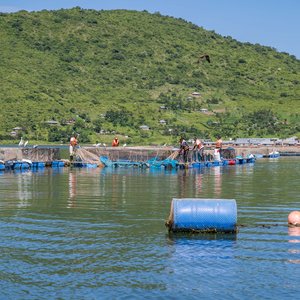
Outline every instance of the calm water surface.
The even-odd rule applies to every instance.
[[[262,159],[251,165],[218,167],[201,170],[160,171],[133,169],[47,169],[36,172],[0,172],[0,299],[222,299],[284,299],[297,298],[300,292],[300,228],[291,229],[286,226],[287,215],[293,210],[300,210],[299,195],[300,159],[291,157],[271,160]],[[169,214],[171,200],[175,197],[220,198],[236,199],[238,206],[238,222],[241,226],[237,235],[169,235],[163,223]]]

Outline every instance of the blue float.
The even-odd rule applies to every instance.
[[[170,216],[166,224],[170,231],[176,232],[177,231],[213,232],[236,232],[237,214],[237,207],[235,199],[212,199],[190,198],[175,199],[172,200]]]
[[[223,166],[225,166],[229,164],[228,160],[223,160],[222,164],[223,162]]]
[[[65,165],[64,161],[53,161],[52,163],[52,167],[54,168],[58,168],[66,166]]]
[[[74,167],[81,168],[97,168],[98,166],[97,164],[91,163],[77,162],[76,162],[72,163],[73,168]]]
[[[27,162],[19,161],[17,161],[13,163],[13,170],[17,170],[30,169],[31,165]]]
[[[32,164],[32,168],[44,168],[46,164],[44,163],[46,162],[33,162]]]

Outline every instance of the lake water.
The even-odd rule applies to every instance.
[[[300,210],[299,197],[300,159],[295,157],[283,158],[271,160],[262,159],[251,165],[217,167],[200,170],[156,171],[148,169],[53,169],[49,168],[36,172],[0,172],[0,299],[241,299],[296,299],[300,292],[300,228],[287,228],[287,217],[290,211]],[[237,199],[239,232],[235,235],[195,235],[185,234],[169,235],[163,223],[169,214],[172,198],[185,197]]]

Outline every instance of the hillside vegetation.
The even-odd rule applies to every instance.
[[[214,138],[220,133],[223,138],[250,137],[287,137],[300,134],[300,61],[293,56],[259,44],[242,43],[230,37],[223,37],[212,31],[208,31],[184,20],[150,13],[123,10],[107,11],[84,10],[77,7],[69,10],[31,12],[21,11],[17,13],[0,15],[1,58],[0,63],[0,103],[1,107],[0,122],[0,140],[8,143],[15,142],[22,136],[30,141],[49,142],[67,142],[72,132],[79,132],[82,143],[110,142],[114,134],[119,135],[121,140],[129,144],[160,144],[176,142],[181,134],[190,139],[196,135],[203,138]],[[198,58],[207,53],[211,61]],[[141,129],[142,124],[148,126],[150,130]],[[55,120],[58,124],[47,124]]]

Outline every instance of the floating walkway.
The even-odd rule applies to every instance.
[[[27,170],[32,169],[34,170],[39,169],[43,169],[46,167],[58,168],[65,167],[65,162],[63,161],[42,162],[32,162],[29,160],[23,159],[25,160],[16,161],[12,161],[0,162],[0,171],[4,171],[21,170]]]
[[[28,170],[33,169],[31,170],[43,169],[47,167],[56,168],[63,168],[67,166],[78,168],[96,168],[99,166],[96,164],[80,162],[75,162],[71,163],[64,161],[61,160],[49,162],[32,162],[28,160],[21,160],[19,161],[8,161],[6,162],[0,161],[0,171],[4,171],[23,170]]]
[[[242,156],[236,156],[233,149],[224,153],[223,157],[220,161],[215,159],[208,151],[203,161],[199,162],[193,161],[192,151],[187,163],[182,162],[178,157],[178,151],[175,149],[157,149],[157,152],[153,149],[133,149],[129,148],[125,149],[120,148],[116,149],[112,148],[99,149],[95,147],[93,148],[78,148],[78,159],[72,162],[66,159],[60,159],[60,157],[58,149],[13,149],[9,148],[5,150],[0,150],[0,171],[13,170],[36,170],[48,167],[55,168],[71,167],[78,168],[88,168],[107,167],[114,168],[119,167],[169,169],[208,168],[208,167],[234,165],[251,163],[255,163],[255,157],[251,158],[246,158]]]
[[[177,160],[171,159],[157,160],[153,158],[145,162],[139,162],[127,160],[111,160],[106,156],[100,156],[100,160],[104,165],[106,167],[110,167],[114,168],[121,167],[137,167],[148,168],[180,169],[197,168],[212,167],[216,166],[237,165],[251,163],[255,163],[255,158],[247,158],[237,157],[233,159],[226,159],[219,161],[190,162],[184,163]]]

